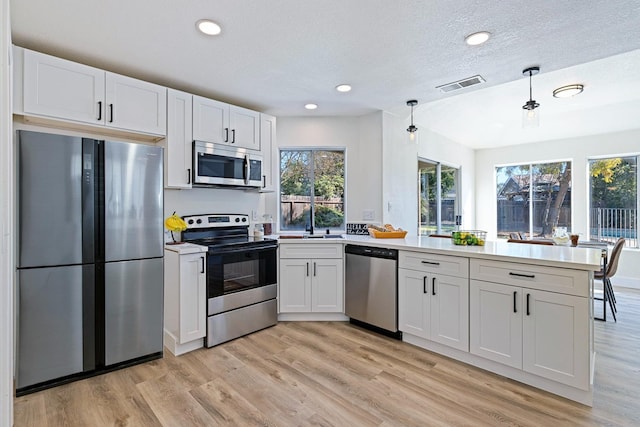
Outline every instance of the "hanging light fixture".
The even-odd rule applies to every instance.
[[[415,137],[415,132],[419,129],[414,125],[413,118],[413,111],[414,107],[418,104],[418,100],[407,100],[406,104],[411,107],[411,121],[410,125],[407,129],[407,131],[410,135],[410,139],[413,140]]]
[[[538,74],[541,67],[535,66],[524,69],[522,72],[524,76],[529,76],[529,91],[530,97],[528,101],[522,106],[523,110],[522,125],[524,128],[533,127],[539,127],[539,112],[535,110],[541,105],[532,99],[532,76]]]

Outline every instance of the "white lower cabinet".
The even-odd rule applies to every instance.
[[[470,280],[470,353],[561,383],[584,390],[589,390],[590,376],[589,299],[585,297],[550,292],[490,282]]]
[[[326,244],[280,244],[279,279],[279,313],[344,313],[344,268],[342,256],[342,245]],[[316,257],[304,257],[314,255]]]
[[[398,274],[399,328],[403,333],[407,333],[461,350],[468,351],[468,278],[432,274],[400,268]]]
[[[184,244],[177,248],[165,249],[165,292],[164,315],[164,344],[175,356],[203,346],[203,339],[206,333],[206,247],[199,247],[195,245],[183,246],[189,244]]]

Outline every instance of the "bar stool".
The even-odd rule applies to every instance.
[[[616,300],[610,278],[615,275],[619,261],[620,255],[625,243],[625,238],[619,238],[616,242],[612,250],[610,259],[607,263],[607,257],[606,250],[603,250],[603,265],[600,271],[594,272],[594,280],[602,280],[603,286],[603,298],[594,297],[594,299],[603,301],[603,318],[594,317],[595,320],[607,321],[607,302],[611,310],[611,313],[615,322],[617,322],[616,313],[617,313]]]

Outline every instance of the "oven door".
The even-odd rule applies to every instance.
[[[207,299],[211,299],[253,289],[272,285],[277,283],[277,272],[276,247],[249,248],[245,247],[240,249],[210,250],[207,257]]]
[[[199,141],[194,141],[193,159],[194,179],[194,185],[226,185],[244,187],[262,187],[262,159],[260,155],[241,148],[230,147]]]

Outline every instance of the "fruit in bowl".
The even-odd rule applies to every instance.
[[[456,231],[452,232],[452,240],[455,245],[474,246],[484,246],[486,237],[486,231],[472,230],[470,231]]]

